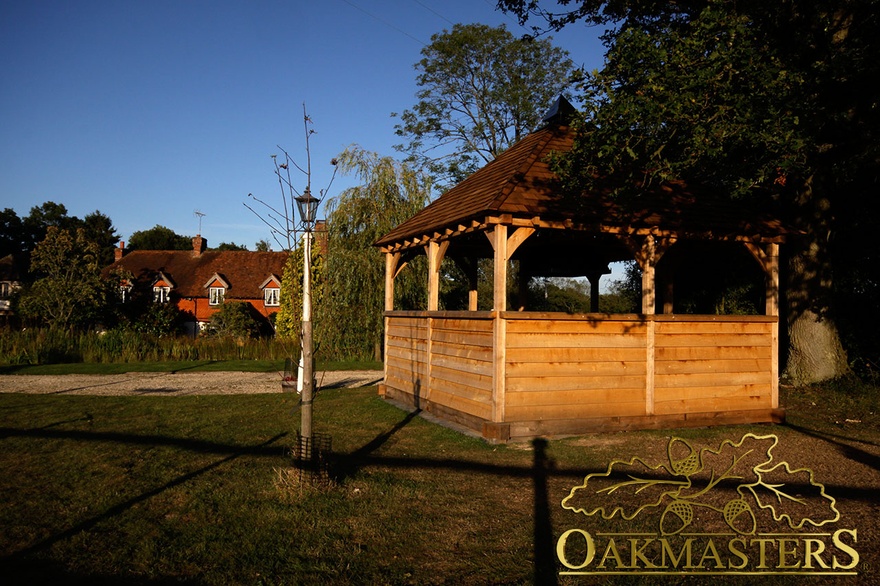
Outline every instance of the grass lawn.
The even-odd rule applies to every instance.
[[[830,579],[839,584],[873,583],[880,558],[880,427],[873,400],[847,396],[847,389],[831,389],[836,402],[829,410],[811,406],[824,400],[821,388],[798,391],[789,397],[789,425],[607,434],[534,443],[493,446],[405,412],[379,399],[374,388],[324,391],[315,400],[315,430],[332,437],[334,484],[325,488],[292,489],[284,480],[292,465],[285,451],[293,443],[300,416],[294,397],[284,394],[228,396],[114,397],[0,394],[0,584],[501,584],[558,583],[565,584],[656,583],[657,576],[563,576],[555,554],[557,539],[568,529],[623,531],[656,529],[658,515],[637,522],[605,521],[563,509],[560,503],[587,474],[605,472],[611,460],[638,456],[663,459],[671,435],[714,446],[749,432],[779,436],[778,456],[796,467],[810,467],[836,501],[842,517],[835,526],[858,529],[859,576]],[[702,583],[708,577],[659,577],[665,583]],[[826,583],[827,577],[784,577],[792,584]],[[753,584],[753,577],[716,577],[723,583]]]

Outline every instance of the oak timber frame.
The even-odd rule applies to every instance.
[[[470,428],[491,441],[585,433],[599,430],[660,428],[782,421],[778,392],[779,286],[779,237],[730,235],[715,238],[746,246],[762,270],[765,281],[765,316],[673,315],[669,280],[657,315],[657,263],[677,242],[695,235],[645,228],[581,226],[570,220],[551,221],[501,214],[382,246],[386,261],[385,292],[385,376],[380,395]],[[642,305],[640,314],[613,315],[596,313],[596,295],[592,313],[576,315],[507,310],[507,266],[521,247],[540,230],[571,232],[591,230],[612,236],[627,247],[642,270]],[[457,238],[481,233],[492,247],[494,294],[492,311],[477,311],[476,258],[462,263],[470,282],[468,311],[439,311],[440,265]],[[410,255],[424,253],[428,261],[428,311],[395,311],[394,282]],[[598,274],[589,274],[592,291],[598,291]]]

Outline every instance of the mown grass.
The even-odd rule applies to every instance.
[[[292,468],[287,452],[299,425],[299,408],[291,394],[227,396],[119,397],[0,395],[0,580],[4,584],[47,583],[124,584],[508,584],[551,583],[556,580],[555,539],[565,530],[594,522],[560,507],[561,499],[590,472],[603,472],[613,458],[662,454],[671,432],[635,432],[496,446],[406,413],[376,397],[375,388],[320,391],[315,404],[315,429],[332,437],[332,473],[335,481],[331,486],[293,489],[279,485],[280,474]],[[711,445],[746,432],[777,433],[793,442],[804,435],[799,429],[760,425],[673,432]],[[857,509],[846,521],[866,536],[865,559],[876,564],[877,519],[861,518]],[[621,576],[594,580],[559,577],[561,583],[651,583],[657,577]],[[875,446],[880,444],[875,418],[868,425]],[[611,524],[611,530],[633,530],[632,524]],[[798,421],[800,427],[812,425],[808,411]],[[750,583],[750,578],[724,578],[725,583]],[[851,492],[851,499],[873,501],[861,492]],[[697,583],[687,577],[663,581]]]

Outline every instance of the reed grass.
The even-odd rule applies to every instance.
[[[19,330],[5,329],[0,331],[0,365],[38,365],[72,363],[122,363],[178,361],[261,360],[282,360],[289,356],[297,355],[291,343],[269,338],[250,339],[226,337],[162,337],[122,330],[114,330],[103,332],[83,332],[55,329],[29,329]]]

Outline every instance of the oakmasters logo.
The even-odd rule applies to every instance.
[[[565,568],[560,575],[589,575],[642,574],[769,575],[791,574],[858,575],[857,529],[835,527],[840,515],[834,498],[827,494],[810,469],[795,468],[772,454],[780,440],[774,435],[745,435],[737,442],[726,440],[717,447],[695,448],[689,441],[674,437],[668,442],[665,461],[651,463],[639,457],[612,461],[604,473],[591,473],[562,500],[562,508],[591,517],[590,530],[578,527],[567,530],[557,539],[557,558]]]

